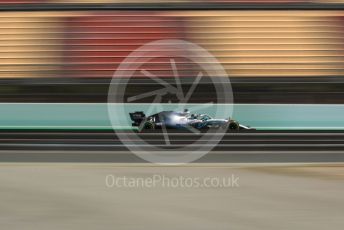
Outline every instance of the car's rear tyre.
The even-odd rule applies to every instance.
[[[153,122],[147,121],[146,121],[143,128],[147,130],[151,130],[155,129],[155,126]]]

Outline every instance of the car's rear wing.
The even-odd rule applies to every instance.
[[[141,122],[145,119],[146,116],[144,112],[142,111],[137,111],[133,113],[129,113],[131,120],[133,121],[132,126],[140,126]]]

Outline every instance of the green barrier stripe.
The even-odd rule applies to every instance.
[[[78,129],[107,130],[112,128],[107,109],[107,103],[0,103],[0,129],[67,129],[71,130]],[[233,107],[233,117],[241,123],[262,130],[295,130],[299,129],[306,130],[344,130],[344,105],[312,105],[270,104],[265,104],[261,105],[253,104],[235,104]],[[132,129],[129,115],[123,114],[118,116],[118,124],[114,124],[113,128],[126,130]],[[116,106],[124,106],[126,112],[139,111],[145,111],[149,106],[149,104],[112,104],[116,110]],[[219,104],[221,105],[211,105],[211,107],[197,111],[214,116],[216,108],[222,109],[229,105]],[[174,110],[177,105],[169,104],[161,104],[163,110]],[[192,110],[193,103],[187,106]]]

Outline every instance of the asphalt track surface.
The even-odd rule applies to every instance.
[[[106,163],[110,162],[119,163],[141,163],[146,162],[128,150],[127,146],[133,146],[145,148],[150,145],[157,147],[162,151],[178,151],[178,148],[187,146],[199,140],[199,136],[192,133],[169,133],[169,144],[167,145],[162,132],[126,133],[128,138],[120,140],[116,134],[112,132],[66,132],[62,131],[48,132],[28,131],[24,132],[14,131],[2,131],[0,135],[0,162],[89,162]],[[252,131],[248,132],[226,133],[219,143],[210,141],[211,136],[220,134],[208,133],[199,135],[205,135],[206,140],[196,142],[198,147],[214,146],[213,150],[195,162],[202,163],[319,163],[344,162],[344,132],[321,131],[317,132],[286,132],[278,131],[271,132]],[[138,137],[145,142],[138,143],[133,137]]]
[[[296,229],[309,230],[342,229],[344,222],[343,216],[344,206],[343,188],[344,171],[342,166],[316,167],[276,167],[204,166],[180,166],[176,167],[158,166],[134,166],[118,164],[40,163],[0,163],[0,194],[2,198],[0,209],[1,229],[50,230],[72,229],[95,230],[121,229],[125,230],[138,229],[165,229],[170,230],[179,229],[184,230],[197,229],[202,230],[211,229],[226,230],[231,229],[250,230],[254,229],[275,230],[285,230]],[[206,178],[220,179],[233,177],[238,178],[237,185],[224,188],[216,186],[210,187],[183,187],[181,181],[179,186],[168,186],[167,180],[182,178],[198,179],[203,182]],[[135,179],[149,180],[156,176],[163,176],[167,179],[164,185],[157,181],[156,186],[147,187],[109,186],[105,185],[107,174],[120,178],[125,177]]]

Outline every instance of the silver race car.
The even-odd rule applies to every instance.
[[[249,126],[245,126],[230,118],[226,119],[217,119],[213,118],[206,114],[192,114],[187,109],[182,112],[168,111],[163,111],[146,117],[146,115],[141,111],[130,113],[130,117],[133,122],[131,126],[139,127],[139,131],[146,130],[151,130],[164,128],[171,129],[187,129],[194,128],[198,130],[219,129],[227,130],[231,131],[250,130],[255,130]]]

